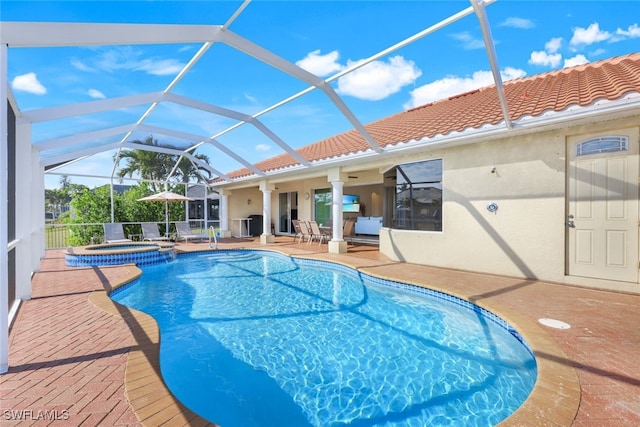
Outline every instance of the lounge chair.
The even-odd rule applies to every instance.
[[[157,223],[147,222],[149,223],[141,223],[142,228],[143,240],[148,241],[168,241],[171,239],[165,235],[166,236],[161,235],[158,227]]]
[[[311,232],[311,236],[307,243],[310,244],[311,242],[312,241],[317,239],[320,246],[324,240],[329,241],[329,234],[321,230],[317,222],[312,220],[308,222],[310,227]]]
[[[208,233],[194,233],[191,229],[189,222],[183,221],[181,222],[177,222],[175,223],[177,235],[176,236],[176,240],[184,239],[186,244],[190,239],[208,239]]]
[[[126,238],[123,229],[123,223],[103,223],[104,231],[104,239],[105,243],[121,243],[132,242],[132,239]]]

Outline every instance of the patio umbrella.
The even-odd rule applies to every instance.
[[[140,201],[165,201],[165,212],[166,232],[168,233],[169,228],[168,205],[169,202],[182,201],[192,201],[193,199],[179,194],[168,191],[162,191],[162,192],[145,197],[137,200]]]

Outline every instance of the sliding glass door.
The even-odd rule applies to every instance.
[[[292,222],[293,219],[298,219],[298,196],[297,192],[279,193],[279,233],[288,234],[294,234],[294,228]]]

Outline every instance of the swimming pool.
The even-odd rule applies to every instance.
[[[350,269],[325,262],[300,260],[262,251],[223,251],[180,256],[177,261],[143,267],[143,277],[112,294],[112,299],[152,315],[158,322],[161,332],[161,369],[167,386],[187,407],[210,421],[229,426],[262,425],[286,426],[319,425],[494,425],[508,416],[526,399],[536,381],[536,362],[518,334],[500,319],[475,306],[444,294],[362,275]]]

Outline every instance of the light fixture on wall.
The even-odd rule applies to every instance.
[[[251,203],[251,199],[249,199],[251,198],[247,199],[247,205],[250,205]]]

